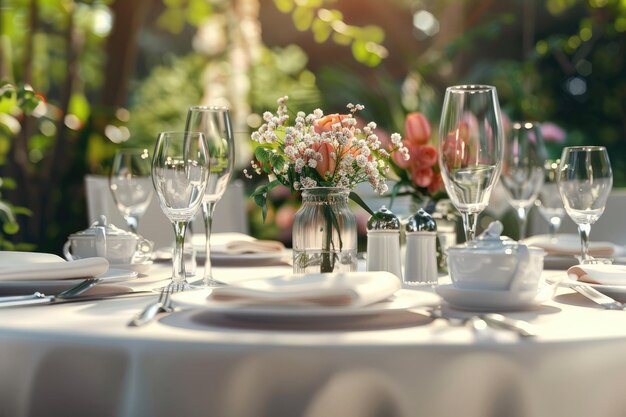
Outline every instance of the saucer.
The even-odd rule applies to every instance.
[[[544,302],[550,300],[554,293],[554,287],[547,285],[541,288],[537,291],[521,291],[517,292],[493,290],[477,290],[463,289],[450,284],[436,286],[436,291],[451,307],[462,310],[486,312],[491,311],[511,311],[528,310],[537,307]]]

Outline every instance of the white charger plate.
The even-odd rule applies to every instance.
[[[59,292],[76,285],[88,277],[83,278],[44,280],[30,280],[10,281],[6,280],[0,281],[0,292],[5,293],[25,293],[37,291],[49,293]],[[108,271],[97,277],[103,279],[103,283],[112,283],[130,280],[137,278],[138,274],[136,271],[132,271],[125,269],[110,268]]]
[[[595,284],[574,280],[568,277],[560,281],[560,285],[565,287],[569,287],[574,284],[584,284],[589,286],[609,296],[624,299],[626,296],[626,285],[615,285]]]
[[[228,302],[218,302],[206,299],[212,290],[201,290],[176,293],[171,296],[176,307],[199,309],[232,318],[247,320],[272,321],[301,320],[312,319],[331,318],[335,319],[361,317],[396,313],[422,307],[436,306],[441,302],[438,296],[429,292],[409,290],[398,290],[392,298],[377,303],[362,307],[333,307],[317,305],[244,304]]]
[[[491,290],[472,290],[459,288],[451,284],[444,284],[436,287],[436,291],[448,304],[454,308],[464,310],[481,312],[498,311],[516,311],[532,309],[549,300],[553,297],[555,288],[550,285],[546,285],[537,291],[528,291],[518,292]]]

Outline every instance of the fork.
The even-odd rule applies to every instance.
[[[571,284],[570,287],[572,289],[594,302],[602,306],[607,309],[614,310],[623,310],[625,307],[625,305],[604,294],[592,287],[588,285],[582,284]]]
[[[133,327],[139,327],[147,324],[154,320],[159,313],[169,313],[173,311],[171,298],[171,294],[179,290],[178,285],[176,284],[169,284],[162,288],[157,301],[149,304],[128,323],[128,326]]]

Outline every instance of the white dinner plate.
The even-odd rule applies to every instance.
[[[6,294],[9,293],[26,293],[38,291],[48,294],[59,292],[78,284],[87,277],[82,278],[51,280],[31,280],[9,281],[6,280],[0,281],[0,293]],[[97,277],[103,279],[103,283],[112,283],[130,280],[137,278],[138,272],[124,269],[111,268],[107,271]]]
[[[211,260],[215,262],[236,264],[239,263],[255,263],[259,264],[269,262],[273,262],[284,259],[291,260],[292,254],[290,250],[287,250],[279,252],[253,253],[235,254],[230,254],[222,252],[211,252]],[[206,256],[205,252],[204,251],[196,253],[199,260],[204,260]]]
[[[451,307],[463,310],[482,312],[493,311],[515,311],[532,309],[547,301],[553,297],[555,288],[549,284],[543,287],[538,291],[528,291],[518,292],[491,290],[471,290],[458,288],[451,284],[444,284],[436,287],[437,292]]]
[[[368,306],[360,307],[335,307],[315,305],[240,304],[229,302],[219,302],[206,300],[211,290],[199,290],[172,294],[172,298],[175,307],[202,309],[214,313],[237,319],[266,321],[271,320],[295,320],[329,318],[350,318],[395,313],[421,307],[434,306],[440,303],[439,297],[433,293],[413,290],[398,290],[391,299],[382,301]]]

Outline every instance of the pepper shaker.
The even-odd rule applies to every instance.
[[[394,274],[402,279],[402,274],[400,248],[400,221],[393,213],[383,205],[368,221],[367,226],[367,261],[366,265],[367,271],[386,271]]]
[[[437,284],[437,257],[436,250],[437,228],[434,220],[424,209],[419,209],[417,213],[410,218],[406,226],[406,243],[405,266],[404,277],[403,282],[408,285],[427,284]]]

